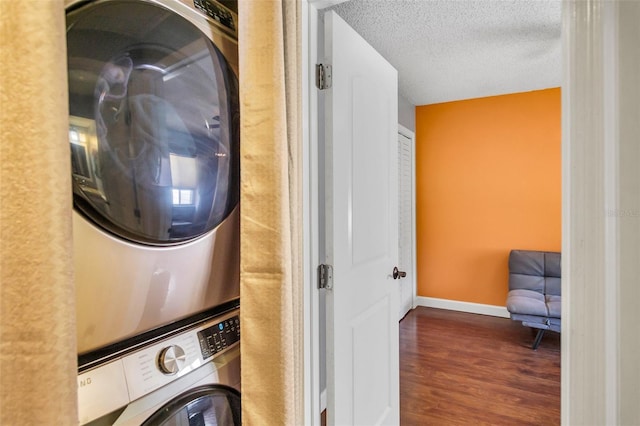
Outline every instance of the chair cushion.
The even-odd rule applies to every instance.
[[[507,300],[507,309],[512,314],[518,314],[548,317],[548,311],[545,299],[545,296],[536,291],[521,289],[516,289],[509,292]]]

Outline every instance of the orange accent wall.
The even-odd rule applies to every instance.
[[[560,88],[551,89],[416,107],[416,203],[418,296],[422,296],[493,305],[505,306],[508,289],[508,253],[512,249],[561,251],[561,103]]]

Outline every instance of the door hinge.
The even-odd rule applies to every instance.
[[[320,264],[318,267],[318,289],[324,289],[331,290],[333,287],[333,266],[325,264]]]
[[[323,90],[331,88],[332,76],[332,69],[331,65],[321,64],[316,64],[316,85],[318,89]]]

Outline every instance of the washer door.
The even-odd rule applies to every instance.
[[[142,1],[105,1],[90,3],[67,14],[67,42],[69,81],[70,138],[74,201],[75,208],[107,231],[129,240],[154,245],[164,245],[184,242],[205,234],[220,224],[237,204],[239,196],[239,106],[237,77],[219,48],[194,25],[176,13],[156,4]]]
[[[233,388],[221,385],[209,385],[196,388],[183,394],[160,409],[141,425],[144,426],[228,426],[241,425],[241,400],[240,393]]]

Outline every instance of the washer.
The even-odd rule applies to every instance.
[[[77,295],[78,354],[97,359],[166,332],[166,328],[199,315],[219,314],[237,307],[239,300],[239,130],[238,58],[236,35],[237,16],[230,1],[224,4],[211,0],[100,0],[92,1],[71,1],[67,6],[67,41],[71,153],[74,208],[73,221],[75,278]]]
[[[239,313],[237,310],[220,317],[209,319],[172,335],[163,337],[137,350],[82,372],[78,375],[79,419],[81,425],[185,425],[216,426],[241,424],[240,397]]]

